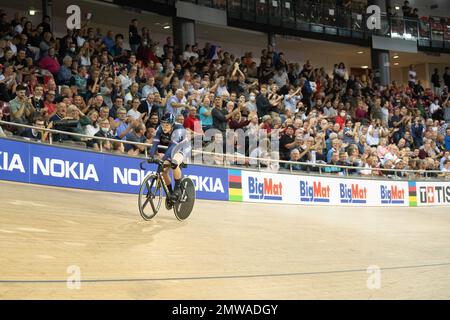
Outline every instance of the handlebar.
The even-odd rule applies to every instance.
[[[140,166],[141,170],[145,170],[144,165],[143,167],[144,163],[155,164],[157,164],[158,166],[162,166],[164,161],[163,160],[150,158],[150,159],[145,160],[140,162]]]
[[[151,163],[161,165],[165,162],[163,161],[164,160],[151,158],[146,160],[147,163]]]
[[[145,168],[143,166],[144,163],[155,164],[156,164],[161,168],[166,167],[170,167],[170,165],[164,164],[164,160],[151,158],[146,160],[145,160],[140,163],[140,166],[141,170],[145,170]],[[186,168],[188,164],[182,163],[180,164],[180,168]]]

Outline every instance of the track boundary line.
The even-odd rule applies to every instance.
[[[367,269],[346,269],[342,270],[332,270],[326,271],[306,272],[284,273],[263,274],[235,275],[200,276],[182,277],[143,278],[137,278],[99,279],[85,279],[87,280],[80,279],[79,283],[103,283],[126,282],[143,282],[166,281],[182,281],[205,280],[235,279],[248,278],[286,277],[291,276],[323,275],[326,274],[352,273],[363,272],[367,272]],[[65,283],[69,280],[0,280],[0,284],[34,284]],[[380,268],[381,271],[386,270],[395,270],[412,269],[432,267],[450,266],[450,262],[446,262],[444,263],[398,266]]]

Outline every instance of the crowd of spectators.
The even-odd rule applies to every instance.
[[[53,141],[74,141],[90,148],[122,154],[139,155],[145,152],[145,146],[124,144],[123,141],[151,143],[161,116],[168,111],[193,135],[202,135],[211,128],[221,131],[223,139],[230,139],[225,133],[228,129],[243,129],[249,136],[268,131],[266,148],[245,146],[244,156],[263,159],[258,164],[269,167],[275,163],[264,160],[275,156],[295,163],[281,164],[281,168],[292,170],[320,170],[302,163],[316,163],[331,164],[320,169],[326,172],[342,174],[344,169],[330,165],[342,165],[366,169],[345,169],[349,174],[403,176],[407,173],[378,170],[384,169],[439,170],[431,176],[448,174],[450,167],[450,103],[449,99],[450,71],[448,66],[442,76],[437,75],[440,85],[427,90],[416,78],[413,66],[407,86],[394,81],[387,87],[380,85],[378,78],[369,70],[363,75],[352,74],[343,63],[337,64],[331,73],[307,60],[304,64],[288,61],[283,53],[270,46],[262,51],[257,59],[251,51],[240,57],[210,43],[186,45],[183,49],[174,46],[170,37],[161,45],[153,41],[148,28],[140,28],[136,18],[131,22],[126,36],[108,31],[104,34],[87,23],[79,30],[70,30],[61,38],[56,38],[51,30],[50,17],[45,17],[37,27],[18,14],[12,19],[0,10],[0,119],[89,135],[88,139],[61,134],[52,136]],[[0,135],[11,134],[48,142],[50,135],[39,130],[0,125]],[[279,150],[271,150],[270,137],[279,138]],[[114,142],[99,140],[94,137],[115,138]],[[257,165],[252,158],[245,165]]]

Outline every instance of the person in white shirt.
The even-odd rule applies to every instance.
[[[1,126],[0,124],[0,137],[5,137],[6,135],[4,132],[2,127]],[[2,119],[3,117],[3,111],[0,107],[0,120],[4,120]]]
[[[140,107],[140,99],[138,98],[133,98],[131,102],[131,108],[127,113],[127,117],[130,116],[133,120],[137,120],[143,115],[138,111],[139,105]]]
[[[337,115],[337,111],[338,101],[336,100],[332,103],[331,101],[327,101],[324,108],[323,109],[323,116],[327,119],[334,119]]]
[[[439,106],[439,101],[440,100],[436,99],[433,101],[434,102],[430,104],[429,108],[430,114],[433,114],[442,107]]]
[[[192,46],[188,44],[188,45],[185,46],[185,51],[183,53],[183,58],[185,61],[190,59],[192,57],[198,58],[198,54],[192,51]]]
[[[378,146],[380,141],[381,126],[379,122],[379,120],[375,120],[375,122],[369,126],[366,138],[366,141],[369,146]]]
[[[289,81],[288,76],[284,69],[282,68],[280,68],[280,69],[276,71],[273,77],[273,79],[275,83],[279,88],[283,88],[283,87],[288,85]]]
[[[154,94],[159,92],[156,86],[155,85],[155,78],[153,77],[149,77],[146,84],[142,89],[142,97],[147,97],[150,93]]]
[[[443,166],[442,171],[445,172],[450,172],[450,159],[446,159],[448,160],[445,160]]]
[[[289,93],[284,96],[284,103],[285,109],[290,110],[292,114],[295,114],[297,110],[297,104],[302,98],[301,91],[301,87],[298,87],[296,91],[293,87],[289,89]]]
[[[389,117],[389,101],[385,101],[381,109],[382,119],[382,123],[388,123]]]
[[[132,82],[128,75],[128,71],[126,67],[122,67],[120,70],[120,74],[118,77],[120,80],[122,85],[122,89],[125,91],[131,86]]]
[[[408,86],[411,88],[413,88],[416,83],[416,76],[417,74],[415,70],[414,71],[414,67],[411,63],[408,73]]]
[[[91,121],[91,124],[89,124],[84,127],[84,133],[85,135],[94,136],[100,129],[100,128],[97,122],[99,115],[97,111],[96,110],[92,110],[87,115]]]

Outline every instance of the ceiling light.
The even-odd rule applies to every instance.
[[[168,29],[172,28],[168,25],[167,25],[162,28],[164,29]]]
[[[363,54],[365,52],[361,51],[358,51],[357,54]]]
[[[366,65],[361,66],[362,69],[366,69],[370,68]]]
[[[32,7],[30,7],[29,10],[29,14],[30,16],[34,16],[36,14],[37,10]]]
[[[395,6],[395,10],[400,10],[400,7],[399,6]]]
[[[398,55],[394,55],[393,57],[394,59],[398,59],[400,57]]]
[[[394,63],[395,67],[396,66],[400,64],[397,62]]]

